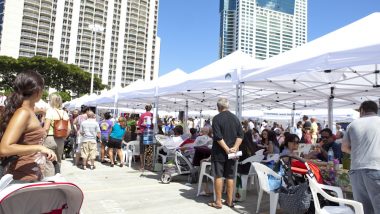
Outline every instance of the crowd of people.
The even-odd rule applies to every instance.
[[[283,128],[281,124],[264,120],[260,122],[249,119],[242,122],[233,114],[229,110],[228,99],[222,98],[216,103],[219,113],[211,119],[205,120],[201,118],[190,118],[185,125],[182,121],[172,117],[157,118],[157,134],[168,135],[171,139],[172,146],[178,148],[191,159],[193,166],[200,166],[201,162],[207,160],[211,161],[211,167],[214,178],[216,199],[208,205],[220,209],[223,204],[233,208],[233,196],[234,160],[228,159],[228,154],[242,151],[241,161],[253,155],[259,150],[264,149],[263,154],[295,155],[307,159],[313,159],[327,162],[333,158],[342,163],[343,153],[351,154],[351,167],[350,176],[354,199],[363,203],[366,214],[380,211],[380,157],[378,153],[380,146],[380,133],[378,129],[380,125],[380,119],[377,115],[378,107],[374,101],[364,101],[360,107],[361,118],[353,122],[344,130],[337,124],[335,133],[328,127],[322,127],[315,116],[309,117],[305,115],[294,127]],[[50,108],[43,114],[36,114],[34,106],[41,98],[44,87],[44,81],[41,75],[35,71],[26,71],[18,75],[14,83],[14,90],[0,110],[0,153],[3,169],[2,175],[8,173],[12,174],[16,180],[28,181],[36,181],[59,172],[61,162],[64,157],[64,148],[67,138],[75,139],[75,156],[73,164],[84,170],[89,169],[94,170],[96,167],[95,160],[114,168],[117,159],[119,168],[124,166],[123,153],[122,149],[127,142],[140,139],[140,169],[144,169],[145,152],[144,137],[145,130],[153,129],[152,105],[145,105],[146,112],[139,116],[127,117],[123,116],[113,117],[109,111],[97,116],[91,108],[82,105],[80,110],[67,111],[62,108],[62,98],[57,94],[50,94],[49,99]],[[67,131],[65,136],[57,136],[55,132],[56,121],[61,120],[67,121]],[[310,152],[304,154],[299,152],[298,148],[300,144],[311,144]],[[227,197],[226,201],[222,202],[222,191],[224,182],[226,183]],[[243,165],[238,168],[239,173],[248,173],[249,167]],[[184,128],[189,131],[184,134]]]

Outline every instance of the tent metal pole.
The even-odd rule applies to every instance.
[[[154,124],[153,129],[154,132],[152,133],[158,133],[158,112],[159,98],[157,95],[155,98],[154,108],[153,123]]]
[[[159,101],[158,90],[158,86],[156,86],[155,89],[155,101],[154,105],[155,109],[154,107],[153,122],[154,126],[153,127],[153,133],[157,134],[158,132],[158,109]]]
[[[329,98],[328,99],[328,129],[329,127],[332,131],[333,129],[333,108],[334,92],[334,87],[331,87],[331,94]]]
[[[293,103],[293,105],[291,115],[291,126],[293,130],[296,126],[295,121],[295,103]]]
[[[188,112],[189,108],[188,103],[188,99],[186,99],[185,112],[184,118],[184,122],[183,126],[184,124],[184,129],[185,133],[188,133],[189,132],[188,121]]]
[[[241,83],[237,83],[239,84],[236,84],[236,108],[235,112],[236,110],[236,115],[240,121],[242,118],[242,108],[241,110],[242,106],[241,100],[242,94],[242,87]]]

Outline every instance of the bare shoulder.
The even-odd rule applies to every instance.
[[[30,110],[23,108],[18,108],[15,112],[12,118],[18,119],[22,119],[27,120],[30,118],[31,114]]]

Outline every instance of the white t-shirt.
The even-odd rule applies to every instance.
[[[69,120],[69,116],[68,116],[67,112],[61,109],[52,108],[48,108],[46,112],[46,114],[45,118],[50,120],[51,121],[50,124],[51,124],[49,130],[48,135],[53,135],[53,130],[54,120],[58,120],[62,119],[65,120]]]

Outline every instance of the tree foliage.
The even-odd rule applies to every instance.
[[[65,97],[77,95],[78,96],[90,92],[91,74],[83,70],[76,65],[64,63],[55,58],[36,56],[31,58],[23,57],[16,59],[6,56],[0,56],[0,90],[10,91],[11,90],[13,82],[17,74],[23,71],[30,69],[37,70],[44,78],[46,87],[54,88],[60,92],[66,92]],[[100,90],[105,89],[106,85],[101,84],[101,80],[95,76],[94,79],[94,90]],[[74,94],[68,94],[69,90]]]

